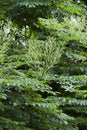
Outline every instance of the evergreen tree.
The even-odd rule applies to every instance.
[[[37,0],[32,2],[31,0],[21,1],[13,1],[1,0],[0,2],[2,14],[0,17],[2,20],[1,22],[0,37],[0,87],[0,130],[15,130],[13,129],[20,130],[76,130],[80,129],[82,130],[87,128],[86,124],[87,120],[86,118],[87,112],[87,100],[86,102],[87,94],[86,88],[87,82],[87,72],[86,68],[87,64],[87,53],[86,22],[86,18],[82,16],[85,10],[83,4],[78,4],[70,0],[59,1],[47,0],[45,2],[42,0]],[[26,37],[30,34],[30,37]],[[7,16],[7,21],[5,16]],[[83,105],[85,107],[82,109]]]
[[[79,129],[83,130],[87,129],[87,117],[86,119],[87,113],[87,91],[86,87],[87,83],[87,68],[86,70],[87,62],[87,40],[86,33],[87,35],[86,23],[86,19],[83,15],[82,19],[81,17],[77,17],[71,16],[71,18],[65,18],[64,21],[59,23],[56,19],[50,19],[48,20],[44,19],[40,19],[40,22],[42,26],[46,27],[45,30],[51,32],[50,35],[54,36],[60,40],[60,41],[64,41],[66,45],[66,47],[60,61],[58,65],[55,65],[54,69],[54,73],[57,75],[57,79],[56,77],[55,80],[52,81],[52,86],[54,83],[56,87],[56,91],[60,92],[60,98],[56,99],[61,102],[61,106],[60,108],[66,113],[74,117],[78,127],[79,127]]]

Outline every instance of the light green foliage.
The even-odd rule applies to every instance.
[[[53,80],[56,82],[56,86],[58,84],[60,84],[60,89],[58,89],[61,94],[60,93],[60,98],[56,99],[56,100],[60,101],[61,105],[61,106],[66,113],[68,113],[74,117],[75,117],[76,121],[76,123],[80,126],[78,127],[83,126],[84,129],[86,126],[86,118],[85,118],[87,111],[87,87],[86,89],[87,83],[87,35],[86,22],[86,18],[84,17],[77,17],[71,16],[71,18],[64,18],[64,22],[60,22],[55,19],[39,19],[40,23],[42,28],[45,27],[45,30],[49,32],[50,32],[51,35],[56,37],[57,38],[61,41],[65,42],[66,46],[66,48],[64,52],[60,62],[56,68],[53,69],[56,70],[57,77]]]
[[[4,18],[4,12],[10,20],[2,21],[1,20],[0,38],[0,130],[49,130],[71,130],[86,129],[87,119],[86,117],[87,113],[87,76],[87,38],[86,17],[79,17],[83,14],[83,10],[82,5],[78,5],[71,0],[54,0],[46,0],[45,2],[42,0],[30,1],[32,0],[20,1],[13,1],[15,0],[8,1],[4,0],[0,2],[0,6],[2,6],[1,11],[3,12],[0,18]],[[79,15],[79,16],[74,16],[74,14]],[[13,24],[16,23],[17,25]]]
[[[29,49],[28,51],[30,52],[28,52],[30,57],[30,62],[33,62],[34,63],[34,67],[39,69],[40,72],[41,70],[42,75],[56,64],[57,64],[64,48],[63,45],[63,43],[60,44],[56,39],[48,37],[47,40],[43,41],[37,40],[29,40],[29,46],[28,44],[29,48]]]
[[[59,3],[58,6],[59,7],[65,11],[69,12],[68,13],[74,14],[77,13],[75,14],[81,15],[83,13],[82,10],[82,6],[81,5],[77,5],[77,4],[72,1],[74,0],[64,0],[63,3]]]
[[[1,33],[0,56],[1,60],[0,61],[0,86],[1,84],[0,93],[0,120],[1,124],[0,126],[2,130],[7,129],[7,130],[12,129],[22,130],[31,128],[37,130],[37,129],[48,130],[52,129],[53,130],[59,129],[59,128],[67,130],[69,127],[74,128],[71,124],[71,121],[73,121],[73,118],[69,117],[68,115],[63,113],[62,110],[59,110],[60,103],[54,99],[58,97],[58,93],[54,92],[51,87],[48,83],[47,81],[47,77],[49,78],[50,76],[48,72],[53,66],[59,62],[59,60],[64,48],[64,43],[61,42],[61,44],[54,38],[50,38],[50,37],[46,40],[45,41],[34,39],[30,39],[27,44],[23,45],[19,43],[17,43],[14,39],[15,27],[12,26],[12,23],[8,23],[8,27],[13,27],[13,31],[7,36],[1,29]]]

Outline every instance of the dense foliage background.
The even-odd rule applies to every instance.
[[[84,0],[44,0],[8,0],[0,0],[0,130],[87,130],[87,23],[86,8],[87,2]]]

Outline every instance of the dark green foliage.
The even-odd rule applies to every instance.
[[[50,31],[51,29],[51,35],[53,35],[57,37],[62,41],[65,41],[66,45],[66,48],[62,56],[59,64],[55,66],[54,71],[54,73],[58,76],[54,81],[58,87],[59,87],[57,91],[60,92],[60,98],[56,99],[56,100],[60,101],[61,105],[61,109],[66,113],[74,117],[78,126],[81,130],[84,128],[85,129],[87,129],[86,122],[87,112],[87,87],[86,89],[87,83],[87,42],[86,32],[87,34],[86,27],[86,20],[84,17],[80,18],[79,17],[75,18],[72,16],[71,18],[73,17],[73,19],[66,19],[62,22],[60,23],[55,20],[57,19],[50,19],[48,20],[40,19],[40,23],[46,27],[46,30]],[[56,21],[56,25],[55,24]],[[54,30],[55,28],[55,32]]]
[[[84,12],[83,4],[77,4],[71,0],[54,0],[46,0],[45,2],[42,0],[37,0],[33,1],[29,0],[17,1],[11,0],[0,0],[1,13],[0,18],[4,20],[1,21],[0,36],[0,130],[49,130],[83,130],[87,129],[87,87],[86,89],[87,83],[87,40],[86,33],[87,35],[86,22],[86,17],[82,16],[82,14],[86,14]],[[6,20],[6,16],[11,19]],[[17,27],[21,27],[20,29]]]
[[[13,21],[19,25],[21,27],[28,25],[30,28],[34,30],[37,26],[35,26],[35,22],[36,24],[39,17],[45,17],[45,18],[49,16],[51,12],[50,11],[50,5],[49,0],[44,1],[42,0],[37,0],[33,1],[29,0],[20,1],[21,0],[17,1],[14,5],[13,3],[12,9],[8,11],[6,15],[8,16],[6,17],[10,17],[12,20]]]
[[[52,38],[47,39],[49,40],[44,41],[40,41],[36,39],[34,40],[29,40],[27,44],[23,45],[18,43],[14,40],[14,33],[7,36],[6,37],[4,33],[1,29],[1,33],[0,54],[0,86],[1,84],[0,93],[0,126],[1,130],[8,129],[6,130],[13,129],[22,130],[31,128],[36,130],[40,129],[44,130],[48,130],[53,129],[51,130],[62,129],[68,129],[69,127],[73,129],[77,126],[74,125],[73,127],[71,121],[75,120],[74,119],[63,113],[62,110],[58,109],[60,105],[61,104],[57,101],[54,99],[58,97],[58,93],[54,92],[53,91],[50,85],[48,85],[48,80],[50,76],[51,79],[51,75],[48,74],[48,70],[52,67],[58,62],[62,52],[64,44],[62,46],[62,43],[58,46],[56,39]],[[14,27],[9,23],[10,25],[13,29],[14,31]]]

